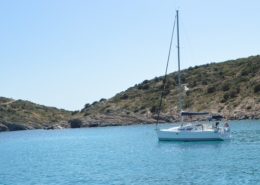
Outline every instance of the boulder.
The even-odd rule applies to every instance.
[[[44,129],[48,130],[52,130],[61,129],[64,128],[58,124],[56,124],[49,126],[44,128]]]

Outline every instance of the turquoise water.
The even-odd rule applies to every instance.
[[[143,125],[99,128],[66,129],[62,130],[41,130],[21,131],[0,133],[0,184],[6,185],[21,184],[92,184],[96,185],[103,184],[119,185],[124,184],[149,185],[185,184],[193,185],[210,184],[214,185],[227,184],[233,185],[234,184],[260,184],[260,121],[233,121],[229,123],[231,127],[233,136],[232,141],[196,142],[158,142],[156,134],[154,130],[154,125]]]

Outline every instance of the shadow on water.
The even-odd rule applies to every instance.
[[[231,143],[230,140],[226,140],[224,141],[158,141],[158,147],[161,148],[166,147],[170,147],[183,148],[181,149],[188,148],[195,148],[193,149],[200,148],[220,148],[226,146],[226,145]]]

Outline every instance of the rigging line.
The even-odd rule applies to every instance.
[[[177,15],[175,17],[175,21],[174,21],[172,33],[171,38],[169,50],[167,62],[165,74],[164,78],[163,83],[161,94],[160,103],[158,110],[157,120],[156,124],[156,128],[157,130],[159,119],[160,114],[162,103],[162,98],[164,93],[166,80],[168,67],[170,57],[172,44],[174,32],[176,19]]]
[[[195,62],[196,65],[197,63],[197,59],[195,54],[194,53],[193,48],[191,44],[190,40],[186,31],[184,23],[181,17],[180,16],[180,21],[182,25],[181,27],[183,28],[184,35],[188,45],[189,46],[188,49],[189,50],[193,61],[193,66]],[[189,67],[191,66],[186,66]]]

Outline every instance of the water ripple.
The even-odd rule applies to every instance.
[[[154,131],[154,125],[146,125],[117,127],[97,128],[54,130],[50,131],[40,130],[0,133],[0,162],[1,166],[0,171],[0,184],[77,184],[107,184],[120,185],[124,184],[143,185],[170,185],[174,184],[193,185],[210,184],[214,185],[225,184],[260,184],[259,144],[260,138],[260,126],[258,121],[245,121],[241,122],[230,121],[233,137],[231,141],[199,142],[159,142]]]

